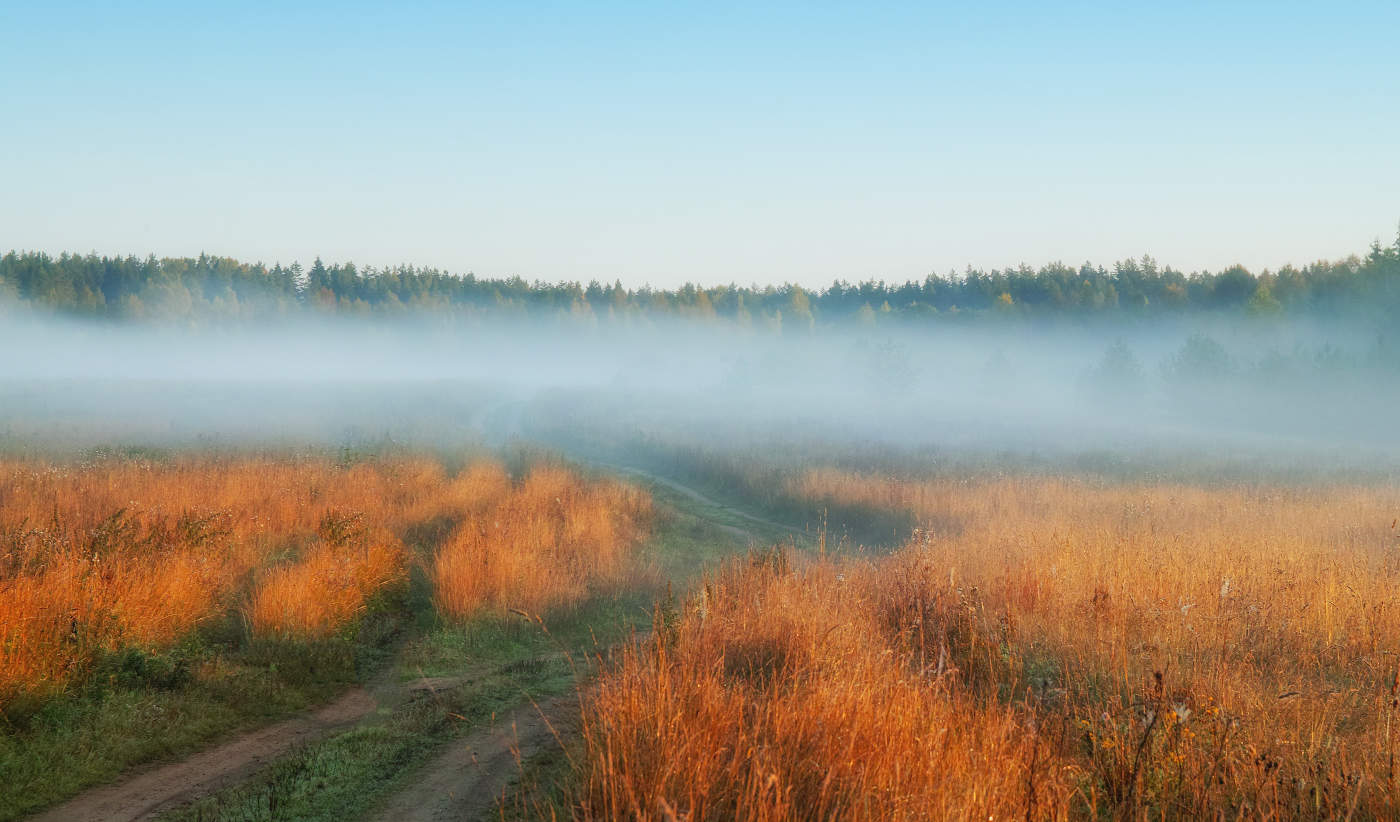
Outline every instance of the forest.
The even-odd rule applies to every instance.
[[[916,326],[970,320],[1137,319],[1209,314],[1266,317],[1282,315],[1359,316],[1382,320],[1400,309],[1400,238],[1389,245],[1373,242],[1366,254],[1253,273],[1239,264],[1219,271],[1186,273],[1145,256],[1104,266],[1086,263],[1077,267],[1063,263],[929,275],[923,281],[837,281],[821,291],[794,285],[685,285],[676,289],[628,288],[619,283],[533,282],[517,277],[491,279],[408,265],[381,268],[314,261],[312,266],[254,263],[203,254],[196,258],[147,258],[11,251],[0,258],[0,303],[27,305],[74,316],[134,321],[210,324],[257,322],[289,318],[302,313],[390,317],[414,311],[467,322],[489,318],[566,318],[586,322],[611,322],[664,317],[722,321],[776,330],[810,330],[818,326],[896,324]]]

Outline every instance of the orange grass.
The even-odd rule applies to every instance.
[[[564,468],[543,465],[532,470],[517,489],[496,488],[479,498],[484,503],[452,533],[436,554],[431,572],[438,611],[459,620],[483,611],[516,609],[533,614],[579,602],[594,588],[622,583],[633,571],[633,551],[651,516],[650,497],[632,486],[609,480],[587,481]]]
[[[1400,727],[1400,543],[1394,523],[1400,511],[1400,490],[1389,487],[1209,487],[1163,483],[1116,484],[1038,477],[914,481],[819,470],[796,478],[786,490],[811,500],[909,511],[925,526],[910,545],[883,560],[822,560],[791,574],[756,568],[715,581],[687,610],[670,645],[626,656],[585,707],[589,752],[577,811],[581,817],[706,818],[1200,818],[1394,818],[1400,811],[1396,751]]]
[[[401,540],[423,526],[448,527],[493,505],[510,493],[510,482],[500,465],[482,461],[451,477],[435,460],[408,458],[375,460],[344,467],[323,459],[194,458],[165,463],[112,459],[83,464],[54,464],[36,461],[0,461],[0,708],[20,693],[46,695],[80,679],[99,655],[126,647],[158,649],[177,641],[205,621],[244,609],[253,632],[264,635],[314,637],[330,634],[356,616],[374,593],[403,580],[408,554]]]
[[[944,685],[940,678],[912,676],[906,654],[896,654],[882,638],[881,613],[854,569],[825,564],[792,576],[770,558],[730,570],[705,586],[703,596],[651,648],[631,647],[585,699],[584,732],[587,749],[575,815],[585,819],[898,819],[1005,818],[1032,803],[1048,817],[1063,816],[1070,790],[1068,781],[1045,766],[1028,714]]]
[[[324,637],[350,621],[375,593],[405,578],[403,549],[394,537],[381,529],[373,534],[360,531],[344,535],[325,535],[295,563],[271,568],[261,576],[253,590],[247,611],[250,624],[255,634],[291,637]]]

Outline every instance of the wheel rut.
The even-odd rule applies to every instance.
[[[494,720],[490,725],[453,742],[423,769],[411,785],[390,797],[373,818],[387,822],[439,822],[486,818],[499,807],[506,791],[519,775],[521,762],[553,746],[560,746],[579,731],[579,701],[575,694],[523,706]]]
[[[146,818],[247,779],[263,767],[298,747],[352,726],[375,711],[379,703],[367,689],[357,686],[331,703],[315,711],[254,730],[176,762],[151,766],[114,784],[95,788],[32,818],[36,822],[121,822]]]

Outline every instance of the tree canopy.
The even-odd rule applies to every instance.
[[[562,316],[588,322],[666,316],[802,331],[825,325],[891,323],[929,324],[980,318],[1151,317],[1196,312],[1234,312],[1255,316],[1282,316],[1306,312],[1394,315],[1400,308],[1400,240],[1387,247],[1375,242],[1365,255],[1253,273],[1239,265],[1217,272],[1184,273],[1146,256],[1105,267],[1087,263],[1076,267],[1057,262],[1036,268],[978,269],[899,283],[837,281],[821,291],[810,291],[797,285],[682,287],[674,289],[626,288],[619,283],[529,282],[519,277],[489,279],[408,265],[378,268],[315,260],[311,266],[253,263],[206,255],[193,258],[120,257],[12,251],[0,258],[0,301],[17,301],[72,315],[126,320],[208,322],[267,320],[308,312],[364,316],[432,312],[468,320],[493,316]]]

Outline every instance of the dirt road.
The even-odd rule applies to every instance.
[[[694,488],[672,479],[637,467],[601,462],[594,462],[598,467],[635,476],[657,485],[660,485],[688,499],[701,505],[747,521],[779,530],[800,534],[810,534],[809,530],[765,518],[725,504],[711,498]],[[744,528],[720,523],[713,521],[712,525],[726,532],[744,539],[755,539],[756,535]]]
[[[246,779],[265,765],[299,746],[353,725],[374,711],[379,704],[367,689],[356,687],[333,702],[313,712],[258,729],[177,762],[150,767],[117,783],[90,790],[33,818],[37,822],[121,822],[145,818]]]
[[[578,733],[579,704],[577,695],[556,698],[540,704],[531,703],[497,719],[491,726],[450,744],[447,749],[425,767],[421,775],[407,788],[392,796],[374,818],[387,822],[434,822],[488,818],[497,807],[504,793],[519,774],[519,762]]]
[[[492,818],[504,793],[520,774],[519,763],[578,733],[579,697],[574,695],[522,707],[485,729],[456,742],[425,767],[408,786],[388,800],[374,818],[388,822],[436,822]],[[604,463],[593,463],[599,467],[636,476],[665,487],[702,506],[781,530],[797,530],[726,506],[681,483],[636,468]],[[714,526],[742,540],[758,540],[754,533],[742,527],[713,522]]]

